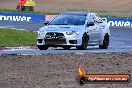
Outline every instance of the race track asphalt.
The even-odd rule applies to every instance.
[[[110,43],[110,45],[108,49],[98,49],[98,46],[94,47],[90,47],[89,46],[87,50],[75,50],[77,49],[73,48],[70,50],[64,50],[61,48],[50,48],[47,50],[40,50],[36,48],[31,49],[29,48],[23,47],[11,49],[4,50],[0,50],[0,88],[132,88],[132,82],[120,84],[116,83],[111,84],[113,83],[104,84],[106,83],[96,84],[89,84],[81,85],[77,84],[76,78],[77,76],[77,66],[82,65],[88,74],[128,74],[132,75],[132,44],[132,29],[130,28],[110,28],[111,32]],[[9,22],[2,24],[2,22],[1,21],[0,26],[0,27],[18,29],[20,30],[24,29],[28,29],[32,31],[37,31],[37,29],[43,26],[43,23],[33,23],[21,22],[23,23],[15,22]]]
[[[64,50],[61,48],[50,48],[47,50],[30,49],[23,49],[19,50],[21,49],[5,50],[0,50],[0,54],[61,54],[70,53],[68,54],[75,53],[132,53],[132,29],[130,28],[122,28],[116,27],[116,28],[111,27],[110,29],[111,33],[110,40],[110,45],[108,49],[98,49],[98,46],[94,47],[88,47],[88,49],[86,50],[77,50],[74,48],[70,50]],[[43,23],[31,22],[19,22],[5,21],[1,21],[0,23],[0,27],[3,28],[8,28],[22,30],[27,30],[36,31],[40,28],[43,27],[44,24]]]

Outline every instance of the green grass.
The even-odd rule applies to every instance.
[[[10,29],[6,29],[0,28],[0,46],[22,46],[31,45],[35,45],[36,43],[37,33],[29,31],[21,30]]]

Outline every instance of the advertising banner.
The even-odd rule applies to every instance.
[[[0,21],[10,21],[25,22],[44,22],[48,20],[52,20],[56,15],[51,15],[37,14],[32,14],[20,13],[6,12],[0,12]],[[109,17],[102,17],[102,19],[108,23],[111,27],[132,27],[132,18],[123,18]]]
[[[45,15],[43,14],[32,14],[20,13],[6,12],[0,12],[0,21],[11,21],[24,22],[44,22],[45,20]]]
[[[103,18],[103,20],[107,22],[110,26],[115,27],[132,27],[132,18],[118,18],[110,17],[108,18]]]

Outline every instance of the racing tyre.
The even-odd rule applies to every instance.
[[[69,46],[68,46],[61,47],[65,50],[70,50],[71,47]]]
[[[102,49],[107,49],[109,45],[109,35],[107,34],[105,34],[103,42],[103,45],[99,45],[99,48]]]
[[[48,48],[48,46],[45,46],[41,45],[37,47],[41,50],[47,50]]]
[[[89,36],[85,33],[84,35],[83,33],[82,42],[81,46],[76,47],[77,49],[82,50],[86,50],[88,45]]]

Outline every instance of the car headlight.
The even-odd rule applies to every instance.
[[[38,33],[38,35],[41,35],[45,33],[43,30],[39,30]]]
[[[67,35],[79,35],[79,33],[74,31],[70,32],[66,32]]]

